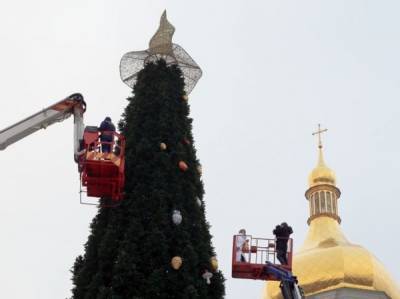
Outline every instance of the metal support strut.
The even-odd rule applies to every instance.
[[[282,295],[284,299],[305,299],[304,294],[302,289],[298,285],[297,277],[293,276],[291,272],[284,269],[280,268],[274,264],[267,262],[265,268],[264,268],[267,273],[273,275],[279,279],[281,283],[280,282],[280,287]]]

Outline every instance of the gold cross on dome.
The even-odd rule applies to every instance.
[[[313,137],[314,136],[318,134],[318,142],[319,140],[318,147],[321,148],[322,148],[322,142],[321,135],[322,133],[327,131],[329,129],[322,129],[321,131],[321,126],[322,125],[318,124],[318,129],[317,131],[312,133]]]

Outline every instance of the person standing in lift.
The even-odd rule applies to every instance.
[[[276,226],[273,232],[276,238],[276,244],[277,258],[282,265],[286,265],[288,264],[287,257],[287,250],[289,237],[293,232],[292,228],[285,222],[281,224]]]
[[[112,122],[110,117],[106,117],[102,122],[100,125],[99,130],[101,134],[100,135],[100,140],[102,143],[102,152],[104,153],[108,152],[107,153],[111,152],[111,146],[114,139],[114,135],[113,134],[116,130],[115,126]]]
[[[240,231],[239,229],[239,233],[236,237],[236,262],[246,262],[246,259],[243,254],[243,249],[245,245],[246,247],[246,231],[245,229],[241,229]]]

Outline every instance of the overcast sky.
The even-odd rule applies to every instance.
[[[202,68],[203,76],[190,96],[191,115],[194,119],[194,135],[199,158],[203,165],[208,220],[221,267],[227,279],[227,299],[260,298],[264,282],[230,278],[232,235],[243,227],[254,236],[267,237],[276,223],[286,220],[294,228],[295,247],[300,247],[307,231],[308,203],[304,197],[307,186],[307,176],[317,162],[317,141],[311,134],[320,123],[329,130],[323,138],[326,162],[337,173],[338,185],[342,192],[339,206],[343,230],[350,240],[367,248],[382,261],[396,281],[400,282],[400,243],[398,239],[400,179],[399,103],[400,95],[400,25],[398,1],[207,1],[138,1],[27,0],[23,1],[3,1],[0,8],[0,68],[1,92],[0,129],[5,127],[75,92],[82,92],[87,102],[86,125],[98,125],[105,115],[111,116],[115,122],[119,119],[131,91],[119,78],[119,59],[127,51],[144,50],[158,26],[161,13],[166,7],[170,21],[176,28],[174,42],[180,44]],[[1,297],[11,299],[29,298],[38,299],[67,298],[70,294],[71,284],[69,271],[77,255],[82,253],[89,231],[88,226],[96,212],[95,207],[79,205],[79,184],[77,168],[73,161],[72,118],[31,136],[0,153],[1,172],[0,221],[0,265]]]

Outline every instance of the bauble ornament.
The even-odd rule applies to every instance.
[[[207,270],[206,269],[202,276],[203,279],[205,279],[207,284],[211,284],[210,278],[211,279],[213,276],[213,274]]]
[[[160,142],[160,149],[164,151],[165,150],[167,149],[167,145],[166,144],[162,142],[161,144]]]
[[[176,225],[179,225],[182,221],[182,216],[180,211],[178,210],[174,210],[172,216],[173,223]]]
[[[199,197],[196,197],[196,201],[199,207],[203,206],[202,205],[202,203]]]
[[[181,161],[180,160],[179,165],[180,170],[185,171],[189,170],[188,169],[188,165],[183,161]]]
[[[210,263],[213,271],[216,271],[218,268],[218,261],[216,257],[217,256],[213,256],[212,258],[211,256]]]
[[[187,96],[186,94],[182,96],[182,98],[184,101],[188,101],[189,98],[188,95]]]
[[[202,166],[200,165],[198,165],[197,168],[198,173],[201,175],[202,175]]]
[[[182,264],[182,258],[180,256],[176,256],[172,258],[170,263],[172,268],[175,270],[179,270],[181,268]]]

